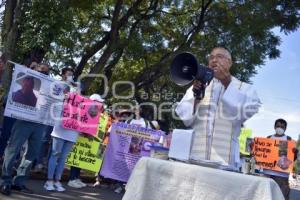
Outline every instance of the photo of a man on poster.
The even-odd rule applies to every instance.
[[[289,167],[292,163],[292,161],[287,158],[287,152],[288,146],[287,141],[280,141],[279,144],[279,157],[280,157],[278,161],[277,162],[277,166],[284,170],[288,169]]]
[[[37,98],[35,94],[34,93],[34,89],[39,89],[41,84],[41,81],[38,79],[32,76],[24,76],[26,77],[22,77],[16,82],[19,83],[21,85],[21,89],[18,90],[12,93],[12,100],[15,102],[29,106],[36,107],[37,102]],[[19,75],[18,73],[18,76],[22,76],[21,74]]]
[[[137,137],[132,137],[129,149],[129,153],[134,154],[140,154],[141,152],[141,148],[140,139]]]

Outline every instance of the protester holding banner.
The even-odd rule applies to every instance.
[[[61,178],[64,168],[66,159],[77,139],[79,132],[71,130],[68,130],[61,127],[61,122],[59,119],[55,124],[53,131],[51,134],[52,138],[52,148],[50,157],[48,163],[48,179],[45,184],[44,187],[47,191],[53,191],[55,190],[59,192],[65,191],[65,189],[60,182]]]
[[[147,120],[143,117],[143,111],[141,107],[142,106],[136,105],[133,109],[133,119],[126,120],[125,123],[138,126],[143,128],[147,128],[151,129],[151,128],[155,129],[155,128],[151,121]],[[131,153],[138,152],[142,151],[140,149],[140,147],[139,140],[137,140],[135,144],[134,139],[136,138],[133,138],[129,149]],[[122,184],[122,182],[120,184],[116,184],[119,186],[114,190],[116,193],[120,193],[125,190],[125,184]]]
[[[5,150],[5,154],[4,161],[2,168],[2,176],[3,182],[1,186],[1,193],[5,195],[10,195],[12,189],[27,193],[33,193],[24,185],[29,175],[32,163],[36,158],[39,152],[40,147],[42,138],[42,133],[46,127],[45,125],[28,121],[20,120],[16,120],[12,128],[12,132],[9,140],[8,145]],[[19,153],[21,148],[27,140],[28,141],[27,150],[18,168],[17,174],[13,180],[12,178],[12,172],[16,157]],[[46,69],[49,71],[49,65]]]
[[[3,158],[5,147],[6,149],[7,143],[7,142],[11,134],[12,126],[13,128],[14,123],[16,120],[15,118],[4,116],[3,123],[2,122],[3,126],[1,131],[0,140],[0,163],[2,163],[4,158]],[[7,62],[6,58],[4,54],[2,54],[0,58],[0,89],[1,87],[1,77],[4,71],[5,63]],[[1,104],[3,104],[3,108],[5,109],[6,104],[8,95],[2,96],[4,93],[0,95],[1,100]],[[47,66],[46,66],[42,69],[47,71],[50,71],[49,70]],[[38,64],[35,62],[30,62],[33,63],[36,65]]]
[[[78,84],[75,83],[73,77],[74,72],[73,69],[69,68],[64,68],[62,71],[62,80],[66,82],[69,86],[70,88],[70,92],[74,92],[80,94],[80,87],[79,89]],[[80,174],[80,168],[75,167],[71,166],[70,171],[70,175],[69,179],[68,186],[76,188],[79,188],[86,187],[86,184],[82,182],[79,178]]]
[[[131,119],[126,120],[125,122],[129,124],[133,124],[139,126],[139,127],[148,128],[156,129],[156,128],[152,122],[144,118],[143,108],[142,110],[141,106],[137,105],[133,108],[133,118]],[[130,117],[129,115],[128,117]]]
[[[76,188],[80,188],[88,186],[87,185],[87,184],[81,181],[80,176],[81,168],[76,167],[72,166],[71,166],[69,179],[68,186]],[[100,95],[96,94],[92,94],[90,97],[90,100],[96,101],[102,103],[104,102],[104,98],[103,100]],[[103,110],[99,111],[102,112],[102,111]]]
[[[63,104],[57,106],[60,108],[57,108],[61,114],[59,119],[55,121],[54,129],[51,134],[52,138],[52,145],[51,154],[49,158],[48,165],[48,173],[47,177],[48,179],[44,185],[44,188],[48,191],[55,191],[61,192],[65,191],[65,189],[60,182],[61,178],[64,168],[67,157],[78,137],[79,133],[78,131],[70,130],[66,129],[62,127],[62,118]],[[63,68],[62,71],[62,81],[66,83],[65,88],[63,92],[66,94],[70,92],[72,86],[70,84],[67,79],[67,74],[73,73],[73,70],[70,68]]]
[[[222,47],[215,47],[212,51],[208,58],[208,65],[214,72],[214,79],[207,85],[203,85],[200,81],[196,80],[192,86],[187,91],[185,95],[176,108],[176,112],[183,121],[186,126],[192,128],[194,132],[190,156],[191,159],[199,161],[204,160],[221,164],[220,168],[227,169],[238,170],[240,159],[238,137],[240,133],[241,125],[243,122],[253,116],[258,110],[261,104],[256,92],[251,85],[238,80],[230,74],[230,69],[232,65],[232,60],[231,55],[228,50]],[[196,99],[194,93],[205,87],[205,95],[202,100]]]
[[[289,184],[289,173],[280,172],[271,170],[264,169],[263,172],[265,174],[270,176],[279,186],[286,200],[290,199],[289,198],[290,189]],[[284,134],[286,130],[287,126],[287,124],[286,120],[282,119],[277,119],[274,124],[275,134],[271,135],[266,138],[268,138],[276,140],[290,141],[292,140],[291,137]]]

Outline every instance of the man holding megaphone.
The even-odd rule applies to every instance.
[[[183,54],[174,59],[171,68],[171,75],[173,80],[179,85],[185,85],[192,81],[193,85],[188,89],[185,95],[177,105],[176,112],[183,121],[186,126],[192,128],[194,132],[190,156],[190,159],[200,161],[220,163],[220,168],[233,170],[237,170],[239,166],[239,144],[238,139],[242,123],[258,112],[261,103],[255,91],[252,86],[237,79],[230,74],[230,69],[232,65],[232,60],[231,55],[228,50],[222,47],[215,47],[212,51],[208,58],[208,68],[198,64],[197,60],[192,57],[190,53]]]

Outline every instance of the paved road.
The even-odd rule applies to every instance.
[[[34,190],[36,192],[33,194],[25,194],[13,191],[11,196],[5,196],[0,193],[0,199],[11,200],[78,200],[82,199],[99,200],[121,200],[123,195],[114,193],[113,190],[106,188],[96,188],[88,187],[81,189],[74,189],[67,186],[66,187],[67,190],[64,192],[49,192],[45,191],[43,187],[44,181],[38,180],[30,180],[27,184],[29,188]],[[295,189],[291,189],[290,200],[300,200],[300,189]],[[64,182],[63,185],[67,185]]]
[[[38,180],[30,180],[27,185],[30,189],[34,190],[34,194],[25,194],[18,192],[12,191],[12,194],[9,196],[5,196],[0,193],[0,199],[11,200],[78,200],[82,199],[97,200],[120,200],[122,199],[122,195],[114,192],[110,189],[88,187],[80,189],[74,189],[67,186],[66,187],[67,190],[64,192],[47,192],[43,187],[44,181]],[[67,183],[63,183],[64,187]]]

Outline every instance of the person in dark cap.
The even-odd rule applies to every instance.
[[[26,76],[22,81],[21,83],[22,87],[21,89],[17,91],[12,94],[12,100],[19,103],[30,106],[35,107],[37,102],[37,98],[33,92],[34,84],[34,78],[30,76]]]

